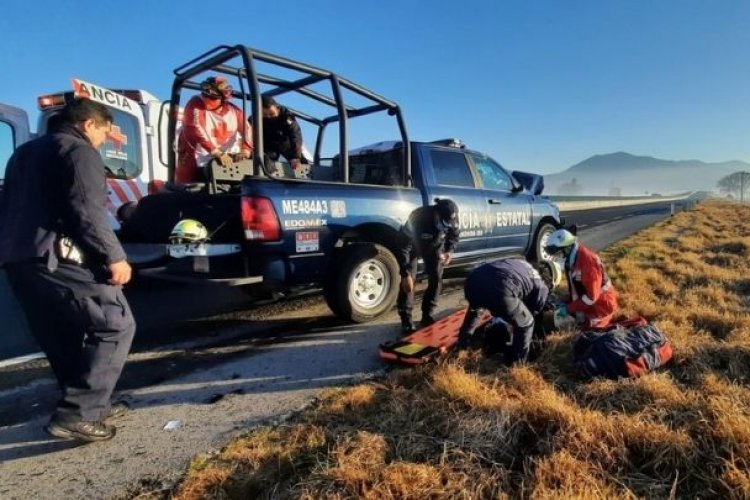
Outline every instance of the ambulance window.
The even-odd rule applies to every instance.
[[[98,149],[107,168],[107,176],[111,178],[128,179],[136,177],[141,173],[142,167],[139,127],[139,123],[136,117],[118,110],[110,108],[114,119],[111,132],[107,141]]]
[[[14,150],[14,130],[9,123],[0,121],[0,183],[2,185],[5,174],[5,169],[8,161]]]

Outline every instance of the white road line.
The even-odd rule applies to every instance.
[[[45,354],[41,352],[31,354],[17,357],[1,361],[0,362],[0,368],[3,368],[19,364],[38,359],[44,358]]]

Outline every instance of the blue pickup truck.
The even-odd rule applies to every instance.
[[[261,111],[258,96],[297,92],[335,108],[333,115],[319,120],[300,110],[292,110],[298,118],[319,126],[314,158],[302,179],[283,163],[270,161],[263,151],[262,123],[253,128],[255,150],[254,159],[225,168],[215,162],[208,168],[204,184],[171,187],[164,192],[144,197],[123,226],[121,238],[135,242],[166,242],[175,223],[188,217],[204,223],[211,237],[207,241],[169,245],[166,265],[147,272],[162,278],[186,281],[208,281],[263,290],[285,291],[321,287],[332,312],[352,322],[367,322],[388,311],[396,300],[399,278],[395,247],[397,233],[414,208],[433,203],[436,198],[450,198],[458,204],[461,236],[452,265],[461,266],[506,255],[524,255],[531,259],[544,259],[542,248],[547,237],[560,223],[558,207],[541,196],[542,176],[506,170],[489,156],[466,148],[460,141],[452,139],[429,142],[409,141],[399,105],[327,71],[240,46],[219,47],[175,70],[172,103],[179,102],[182,89],[198,89],[196,77],[217,74],[242,76],[239,88],[249,89],[235,95],[259,117]],[[348,148],[347,123],[350,118],[381,111],[397,118],[401,139],[352,149]],[[339,153],[323,158],[322,137],[327,124],[338,122]],[[296,79],[283,80],[254,71],[259,61],[304,73]],[[358,95],[366,104],[356,107],[343,103],[343,88]],[[334,94],[330,98],[308,87],[329,80]],[[235,67],[226,62],[234,57],[242,64]],[[169,130],[174,134],[177,126],[170,122]],[[174,166],[174,151],[169,163]]]

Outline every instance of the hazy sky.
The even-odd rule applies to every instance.
[[[231,2],[133,0],[123,1],[81,1],[0,0],[0,102],[24,107],[35,119],[37,95],[70,88],[71,76],[108,86],[144,88],[162,99],[168,97],[173,69],[218,44],[243,44],[329,69],[398,102],[403,108],[412,140],[460,137],[472,148],[487,152],[509,168],[547,173],[560,171],[592,155],[620,151],[669,159],[750,160],[750,2],[743,0],[499,0],[451,2],[442,0],[316,1],[295,0]]]

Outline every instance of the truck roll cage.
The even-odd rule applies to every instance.
[[[348,119],[383,112],[395,117],[404,150],[402,156],[402,178],[411,183],[411,148],[402,112],[398,104],[330,71],[241,45],[221,45],[206,52],[175,69],[171,97],[171,111],[169,115],[168,134],[170,147],[168,160],[169,180],[173,182],[176,163],[176,135],[182,89],[200,90],[199,77],[208,77],[207,72],[223,74],[234,77],[240,82],[239,89],[234,89],[233,96],[242,101],[242,110],[247,119],[248,101],[252,112],[254,152],[252,162],[252,175],[271,175],[263,160],[265,156],[263,134],[262,103],[258,96],[265,95],[274,97],[292,92],[321,103],[332,109],[332,115],[317,117],[285,106],[297,117],[317,127],[313,165],[320,165],[324,134],[327,126],[332,123],[339,123],[339,178],[346,183],[350,183]],[[353,106],[344,102],[344,89],[362,98],[365,105]],[[330,85],[330,95],[314,90],[310,86],[327,81]],[[295,79],[276,75],[276,71],[291,70],[303,76]],[[274,74],[259,73],[256,68],[257,61],[266,64]],[[261,85],[266,87],[262,92]]]

